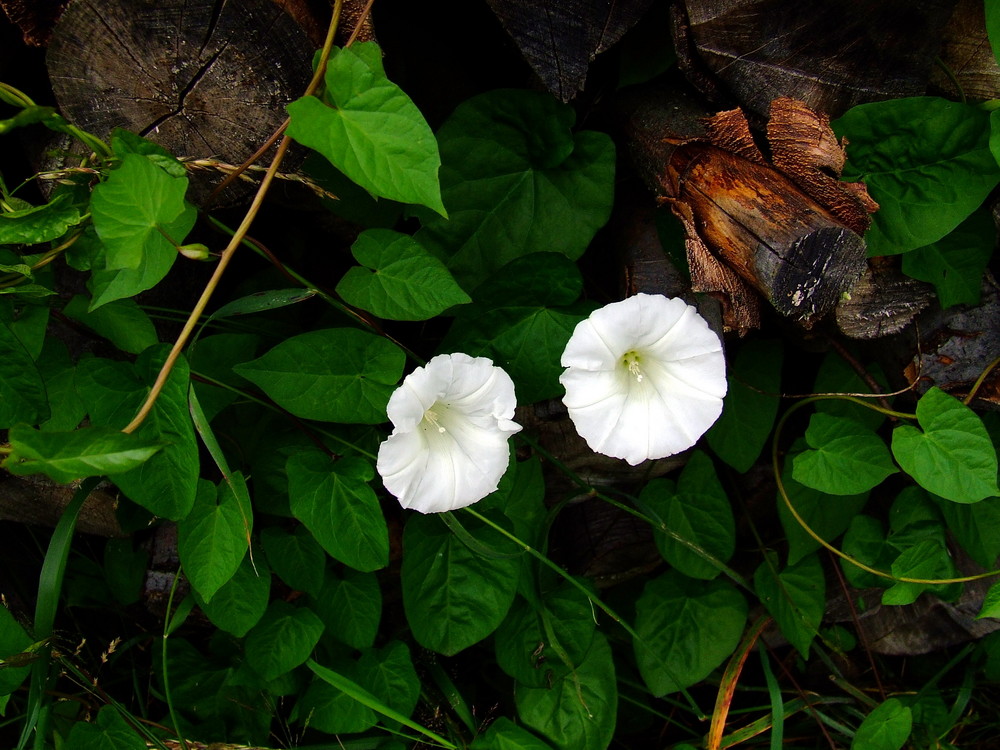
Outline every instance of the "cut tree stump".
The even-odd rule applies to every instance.
[[[286,118],[285,105],[301,95],[310,80],[313,45],[303,30],[272,0],[75,0],[62,15],[51,37],[47,60],[50,78],[60,110],[70,121],[104,139],[116,128],[124,128],[149,138],[178,156],[212,158],[238,165],[254,153]],[[206,197],[213,185],[198,182],[192,187],[195,201]]]

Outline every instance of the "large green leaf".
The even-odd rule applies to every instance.
[[[184,196],[189,182],[186,177],[172,177],[145,157],[137,154],[126,154],[122,160],[121,165],[110,173],[108,179],[94,188],[90,204],[95,229],[105,248],[105,269],[110,270],[126,269],[137,270],[146,254],[176,252],[176,244],[181,244],[184,238],[171,236],[167,228],[185,212]]]
[[[639,498],[656,511],[668,529],[723,563],[727,562],[735,550],[735,522],[728,497],[717,476],[711,460],[704,452],[695,451],[682,471],[675,489],[669,481],[661,479],[652,480],[643,490]],[[666,560],[679,571],[692,578],[713,579],[720,573],[720,569],[688,546],[666,534],[657,532],[655,538],[658,548]]]
[[[371,229],[361,234],[351,248],[355,259],[362,265],[351,268],[337,285],[336,291],[347,303],[387,320],[424,320],[433,317],[454,306],[468,303],[472,300],[458,285],[444,264],[407,235],[385,229]]]
[[[586,659],[576,670],[561,677],[550,686],[539,688],[517,686],[515,696],[518,713],[524,723],[549,739],[553,746],[562,750],[603,750],[609,746],[615,731],[618,698],[615,670],[610,649],[603,634],[597,633]]]
[[[980,302],[983,274],[994,250],[995,240],[995,227],[990,211],[980,210],[973,213],[953,231],[938,241],[907,253],[902,259],[902,269],[908,276],[934,284],[941,307],[945,308],[958,304],[976,305]]]
[[[275,600],[268,607],[264,615],[246,637],[245,648],[247,662],[264,680],[272,680],[302,664],[307,660],[319,640],[324,628],[323,623],[309,608],[295,607],[282,600]]]
[[[325,624],[327,636],[356,649],[367,648],[374,644],[381,618],[382,608],[382,597],[376,575],[345,568],[339,577],[328,571],[323,586],[318,595],[310,598],[311,606]]]
[[[31,356],[14,332],[4,321],[0,319],[0,430],[19,422],[38,424],[48,419],[50,413],[44,384],[40,374]]]
[[[758,568],[754,576],[754,589],[761,601],[775,620],[782,633],[804,658],[808,658],[809,647],[816,634],[822,619],[825,603],[825,583],[821,564],[815,554],[804,557],[796,563],[778,572],[776,556],[768,552],[768,558]]]
[[[291,511],[305,526],[324,549],[334,558],[358,570],[369,572],[383,567],[388,564],[389,547],[388,532],[377,497],[368,483],[375,476],[371,464],[361,458],[345,457],[335,461],[319,450],[291,455],[287,463]]]
[[[73,724],[65,743],[65,750],[144,750],[147,746],[143,738],[122,717],[115,706],[105,705],[100,710],[94,723],[78,722]]]
[[[850,419],[817,412],[812,415],[805,436],[809,448],[797,454],[792,461],[794,479],[803,485],[833,495],[856,495],[867,492],[879,484],[888,476],[897,472],[884,441],[867,427]]]
[[[700,581],[671,571],[648,582],[636,602],[636,616],[635,627],[640,639],[633,642],[640,673],[652,693],[661,696],[686,688],[704,679],[736,649],[746,623],[747,607],[745,599],[733,585],[726,580]]]
[[[80,210],[69,203],[68,194],[58,195],[50,202],[41,206],[26,208],[14,211],[0,213],[0,245],[11,244],[37,244],[56,239],[62,236],[70,226],[78,224],[81,219]]]
[[[757,459],[769,435],[778,409],[783,351],[781,343],[775,340],[753,340],[743,344],[734,358],[730,362],[727,393],[724,400],[722,414],[705,436],[710,447],[725,462],[741,473],[747,472]]]
[[[349,328],[314,330],[285,340],[257,359],[234,367],[235,372],[262,388],[271,399],[298,417],[322,421],[374,424],[386,421],[386,407],[389,397],[402,374],[405,356],[401,349],[384,338]]]
[[[363,705],[349,695],[318,676],[314,676],[309,685],[297,700],[295,708],[295,718],[307,719],[310,727],[326,733],[338,735],[362,732],[372,727],[377,723],[378,717],[372,709]],[[337,664],[338,671],[345,672],[344,665]]]
[[[462,351],[473,356],[487,356],[508,373],[514,382],[519,402],[529,403],[562,395],[563,389],[558,381],[563,369],[560,363],[561,355],[575,327],[592,310],[590,306],[574,305],[582,289],[582,280],[577,266],[565,257],[554,253],[536,253],[513,260],[473,292],[474,303],[460,310],[453,326],[442,345],[444,351]]]
[[[320,153],[349,178],[373,194],[401,202],[423,204],[445,216],[438,179],[440,160],[437,143],[431,130],[415,105],[401,89],[386,78],[377,44],[368,42],[333,51],[327,63],[323,100],[308,95],[287,106],[291,120],[287,132],[290,137]]]
[[[13,450],[3,461],[3,468],[13,474],[22,475],[41,473],[60,483],[91,476],[111,475],[135,468],[147,460],[163,446],[150,437],[124,433],[109,428],[93,427],[67,432],[37,431],[23,424],[10,429],[8,439]]]
[[[436,515],[413,515],[408,520],[404,531],[401,576],[405,614],[415,639],[426,648],[450,656],[481,640],[494,631],[506,615],[513,601],[520,564],[516,557],[485,557],[476,553],[454,535]],[[487,527],[465,521],[467,530],[481,543],[496,549],[510,549],[509,542]]]
[[[186,575],[205,602],[210,602],[216,592],[236,573],[248,548],[250,521],[227,482],[221,482],[218,488],[205,480],[200,480],[194,505],[189,514],[178,522],[178,553]],[[244,481],[238,471],[231,477],[238,482]]]
[[[849,157],[844,172],[844,179],[864,181],[880,208],[874,215],[872,227],[866,235],[870,255],[884,255],[905,252],[934,243],[949,233],[978,208],[1000,179],[1000,168],[989,150],[990,125],[989,115],[979,107],[934,97],[914,97],[857,105],[832,124],[836,132],[849,140]]]
[[[258,558],[255,562],[248,554],[230,579],[216,591],[210,602],[206,602],[196,589],[193,593],[197,604],[215,626],[237,637],[243,637],[259,622],[267,607],[270,592],[271,576],[265,561]]]
[[[1000,498],[994,497],[972,504],[957,504],[937,499],[937,505],[945,519],[948,529],[955,537],[964,550],[978,563],[986,569],[994,569],[1000,552]]]
[[[124,299],[112,301],[92,311],[88,311],[88,299],[83,295],[75,295],[62,310],[65,315],[83,324],[111,342],[121,350],[133,354],[138,354],[159,341],[156,330],[145,311],[132,299]]]
[[[1000,494],[997,487],[997,453],[981,420],[973,411],[956,399],[933,386],[917,401],[916,414],[920,429],[910,425],[900,425],[892,433],[892,452],[899,465],[923,487],[929,491],[953,502],[971,503]]]
[[[895,698],[890,698],[879,705],[867,716],[859,727],[851,743],[851,750],[900,750],[909,738],[913,722],[911,709]]]
[[[571,108],[542,93],[519,90],[499,90],[477,96],[461,104],[438,132],[442,160],[441,181],[443,198],[451,219],[447,221],[432,216],[415,238],[444,261],[466,289],[488,279],[494,271],[521,255],[538,252],[558,252],[574,260],[583,253],[596,231],[608,220],[612,203],[615,162],[614,146],[606,134],[589,131],[572,133],[575,114]]]
[[[137,468],[114,475],[114,482],[128,498],[155,514],[173,520],[185,517],[193,506],[199,472],[199,451],[188,407],[189,370],[186,361],[180,356],[149,415],[135,434],[142,439],[164,444],[163,449]],[[147,349],[134,364],[97,358],[83,359],[77,367],[76,388],[86,406],[93,425],[120,429],[129,423],[144,400],[161,367],[170,347],[164,345]]]
[[[305,526],[299,526],[291,532],[279,527],[270,527],[261,532],[261,542],[273,572],[293,589],[317,596],[323,585],[326,554]]]
[[[495,647],[498,665],[521,685],[532,687],[546,687],[553,678],[560,678],[581,664],[589,652],[595,630],[592,605],[587,596],[573,586],[563,586],[552,592],[546,592],[535,605],[519,597],[495,634]]]

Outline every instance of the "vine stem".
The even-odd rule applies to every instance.
[[[134,418],[122,431],[126,433],[132,433],[141,426],[154,406],[180,354],[208,304],[228,265],[256,217],[273,180],[291,143],[291,139],[287,135],[283,135],[277,150],[241,223],[223,251],[216,267],[171,349],[144,403]],[[324,75],[327,60],[331,51],[342,7],[342,0],[336,0],[318,66],[304,94],[309,97],[319,87]],[[287,119],[279,129],[278,133],[283,133],[288,123]]]
[[[872,567],[865,564],[829,543],[810,527],[794,506],[784,486],[781,476],[781,465],[778,448],[780,435],[789,417],[800,408],[816,401],[836,398],[830,394],[805,399],[796,403],[783,414],[776,427],[772,442],[772,466],[778,492],[787,508],[797,522],[808,535],[824,548],[836,556],[862,570],[876,576],[898,582],[925,585],[943,585],[957,583],[964,583],[999,575],[1000,570],[995,570],[975,575],[944,579],[927,579],[900,577]],[[844,397],[844,399],[885,414],[915,421],[916,415],[885,409],[853,397]]]

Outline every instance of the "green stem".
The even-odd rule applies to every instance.
[[[179,566],[172,582],[167,604],[166,615],[164,619],[161,654],[161,664],[164,692],[169,714],[179,743],[183,750],[189,750],[189,746],[181,731],[181,725],[172,698],[170,685],[167,652],[167,642],[171,631],[170,627],[173,609],[173,599],[181,577],[181,569]]]

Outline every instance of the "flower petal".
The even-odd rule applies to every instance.
[[[516,404],[513,383],[507,374],[488,360],[458,353],[438,356],[408,376],[390,399],[388,412],[395,429],[379,450],[377,467],[387,489],[398,498],[402,506],[424,512],[442,512],[470,505],[496,490],[509,462],[508,437],[522,428],[511,420]],[[429,409],[433,411],[433,419],[424,419]]]
[[[691,447],[718,418],[726,390],[725,363],[720,340],[696,311],[681,300],[655,295],[640,294],[597,310],[574,330],[561,361],[566,368],[560,380],[567,392],[563,400],[577,431],[597,453],[624,459],[634,466],[644,460],[672,455]],[[626,353],[638,369],[632,372],[624,359]]]

